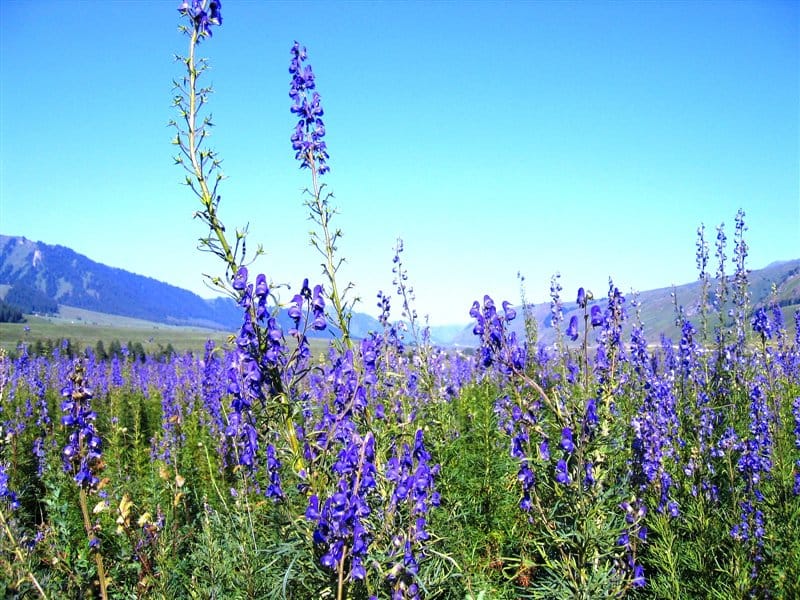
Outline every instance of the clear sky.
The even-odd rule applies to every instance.
[[[289,140],[295,121],[289,110],[289,50],[295,38],[307,47],[324,107],[331,169],[326,179],[340,212],[335,221],[344,232],[339,251],[350,261],[344,279],[353,281],[363,301],[359,309],[373,314],[376,291],[391,289],[393,246],[398,235],[406,241],[404,256],[420,314],[430,314],[433,324],[466,323],[471,302],[489,292],[497,300],[519,301],[518,270],[525,275],[528,300],[546,301],[550,276],[559,270],[567,300],[581,284],[603,296],[610,275],[624,292],[693,281],[696,227],[703,222],[713,243],[715,226],[724,221],[731,241],[737,208],[746,210],[751,269],[800,255],[799,2],[281,2],[224,0],[224,23],[199,49],[212,62],[214,147],[224,160],[221,217],[229,229],[249,223],[251,245],[262,244],[268,253],[253,266],[275,282],[321,281],[319,261],[310,246],[301,192],[311,181],[294,159]],[[68,246],[92,259],[209,295],[201,273],[219,274],[221,265],[196,250],[196,239],[206,231],[191,215],[199,207],[171,159],[171,81],[182,74],[172,55],[185,52],[186,38],[178,33],[178,0],[143,1],[0,0],[0,233]]]

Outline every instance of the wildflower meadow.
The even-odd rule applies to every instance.
[[[644,329],[636,299],[611,280],[607,290],[562,290],[557,276],[552,278],[550,323],[559,333],[554,344],[541,344],[529,304],[484,296],[462,310],[472,318],[478,348],[468,352],[435,347],[416,311],[401,240],[389,269],[396,289],[376,295],[382,328],[361,339],[350,335],[349,322],[356,302],[352,286],[342,280],[336,210],[327,183],[335,173],[325,138],[325,112],[305,45],[288,45],[287,146],[308,178],[303,202],[312,223],[310,242],[319,253],[322,269],[299,275],[291,298],[256,268],[260,249],[248,254],[246,230],[223,225],[221,159],[209,145],[211,90],[206,84],[209,61],[223,17],[220,0],[186,0],[177,10],[186,50],[175,62],[173,141],[176,159],[202,225],[200,247],[219,258],[220,274],[208,281],[241,307],[241,326],[225,345],[209,342],[203,352],[144,357],[122,348],[107,360],[55,350],[50,356],[36,356],[23,345],[14,356],[0,355],[0,592],[7,598],[321,598],[350,599],[681,598],[800,598],[800,312],[749,303],[745,212],[736,214],[730,249],[723,224],[711,240],[701,225],[697,235],[697,268],[703,292],[698,306],[674,306],[681,339],[667,339]],[[322,352],[308,341],[310,331],[330,331],[330,342]],[[576,301],[581,316],[564,319],[563,298]],[[294,326],[282,329],[275,315],[286,310]],[[524,336],[509,329],[514,319],[525,322]]]

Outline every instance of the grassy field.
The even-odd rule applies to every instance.
[[[225,344],[230,333],[222,331],[200,328],[167,325],[68,307],[61,307],[59,316],[43,317],[26,315],[27,323],[0,323],[0,347],[12,353],[22,341],[32,345],[37,340],[56,340],[69,339],[78,348],[93,347],[101,340],[106,348],[114,339],[123,344],[140,342],[147,352],[157,353],[160,347],[166,347],[169,343],[177,352],[192,351],[202,351],[207,340],[212,339],[219,344]]]
[[[54,342],[69,338],[73,346],[82,350],[88,347],[94,348],[98,341],[102,341],[106,350],[114,339],[123,344],[141,343],[146,353],[157,354],[169,345],[178,353],[190,351],[202,354],[207,340],[211,339],[219,346],[227,346],[230,335],[237,333],[196,327],[176,326],[62,306],[59,315],[48,317],[26,315],[27,323],[0,323],[0,347],[13,355],[22,341],[32,347],[38,340]],[[310,344],[313,353],[317,356],[326,351],[327,340],[311,339]]]

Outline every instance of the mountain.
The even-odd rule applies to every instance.
[[[193,326],[219,330],[234,331],[241,326],[241,309],[229,298],[204,299],[194,293],[160,281],[96,262],[63,246],[31,241],[23,237],[0,235],[0,289],[6,289],[6,296],[16,290],[34,290],[57,304],[104,313],[173,325]],[[352,318],[351,327],[353,337],[363,337],[371,330],[379,329],[379,322],[371,316],[355,313]],[[284,309],[277,317],[285,332],[292,327],[292,322]],[[330,337],[339,333],[331,326],[330,331],[312,332],[319,337]]]
[[[61,305],[114,315],[173,325],[193,326],[234,332],[241,326],[241,309],[229,298],[204,299],[189,291],[143,276],[96,262],[66,247],[31,241],[25,238],[0,235],[0,299],[11,296],[27,298],[35,306]],[[700,281],[674,287],[645,291],[637,294],[647,340],[657,344],[662,333],[676,341],[680,335],[674,319],[673,291],[688,318],[699,328],[698,306],[701,292]],[[753,309],[771,303],[773,286],[788,329],[794,331],[794,310],[800,308],[800,259],[774,263],[749,273],[750,304]],[[476,339],[470,326],[431,327],[431,339],[436,344],[444,346],[475,347]],[[556,333],[550,322],[550,303],[530,305],[537,322],[539,341],[550,345],[555,339]],[[354,313],[351,322],[351,337],[360,338],[381,328],[377,318],[361,313]],[[574,302],[564,302],[564,327],[572,315],[581,316]],[[521,309],[517,308],[518,318],[510,324],[519,337],[524,335],[524,321]],[[277,315],[284,332],[291,328],[292,321],[284,309]],[[327,331],[309,333],[327,339],[340,333],[330,324]],[[632,294],[626,294],[629,315],[628,330],[633,317]],[[604,306],[605,300],[595,291],[597,298],[594,303]],[[717,281],[710,280],[711,294]],[[494,298],[498,305],[504,298]]]
[[[640,308],[640,316],[643,324],[645,336],[649,343],[659,343],[662,334],[676,342],[680,337],[680,331],[675,322],[675,300],[683,309],[684,313],[697,329],[701,329],[698,311],[702,290],[700,280],[691,283],[641,292],[636,295]],[[781,308],[784,320],[790,335],[795,335],[794,311],[800,309],[800,258],[794,260],[775,262],[762,269],[754,270],[748,273],[751,312],[761,306],[771,306],[774,300]],[[545,344],[552,344],[556,338],[556,330],[552,327],[549,303],[529,305],[538,327],[538,340]],[[456,335],[452,341],[453,345],[472,347],[477,345],[472,323]],[[580,327],[583,328],[583,312],[579,310],[575,302],[564,302],[563,307],[564,320],[562,330],[566,328],[572,315],[578,316]],[[619,286],[625,295],[628,320],[624,332],[629,334],[635,312],[632,302],[635,295],[625,293],[623,287]],[[517,306],[517,317],[510,325],[510,329],[524,338],[524,322],[522,310]],[[600,298],[598,293],[591,304],[598,304],[604,309],[608,298]],[[713,295],[717,282],[716,278],[709,281],[709,293]],[[716,324],[717,315],[709,315],[710,328]],[[494,298],[498,306],[503,299]],[[590,332],[589,340],[593,341],[594,337]],[[575,344],[582,343],[581,337]]]

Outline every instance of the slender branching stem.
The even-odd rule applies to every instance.
[[[4,511],[0,507],[0,522],[6,535],[13,546],[15,555],[21,564],[25,562],[25,556],[8,523],[5,517]],[[48,598],[32,571],[28,571],[27,576],[41,597],[45,600]]]
[[[341,331],[342,338],[341,343],[344,348],[352,349],[353,345],[349,332],[350,313],[338,288],[336,276],[341,260],[337,262],[335,254],[335,238],[339,236],[337,232],[331,233],[330,222],[332,214],[326,200],[322,197],[323,187],[319,182],[318,171],[313,154],[310,150],[307,157],[312,177],[312,192],[313,199],[309,206],[316,218],[314,219],[321,227],[324,238],[324,248],[320,248],[316,243],[314,244],[323,255],[326,261],[323,265],[323,269],[328,279],[330,287],[330,298],[333,304],[337,323]],[[312,233],[312,244],[317,236]]]
[[[189,99],[189,110],[186,118],[188,129],[188,153],[192,166],[193,174],[200,189],[199,195],[205,211],[204,218],[216,237],[222,251],[223,257],[227,265],[229,278],[235,275],[238,265],[233,251],[225,236],[224,227],[216,213],[215,195],[209,188],[203,166],[203,160],[200,150],[200,144],[206,135],[204,129],[198,136],[197,119],[197,113],[202,102],[198,103],[197,88],[198,71],[195,58],[195,51],[198,39],[198,33],[195,29],[190,32],[189,54],[186,63],[189,79],[188,95]]]
[[[104,567],[102,554],[95,548],[93,552],[96,565],[101,597],[104,600],[108,600],[107,585],[107,580]],[[79,492],[80,496],[80,503],[87,539],[94,537],[93,527],[89,515],[87,495],[85,489],[81,487]]]

